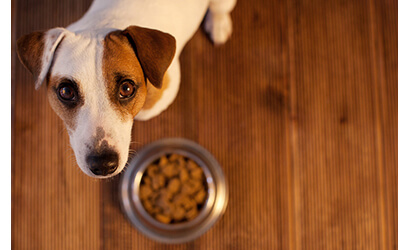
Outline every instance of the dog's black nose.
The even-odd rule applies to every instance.
[[[88,155],[86,160],[90,170],[96,175],[105,176],[114,173],[118,166],[118,163],[119,159],[118,154],[114,151],[104,151],[100,153],[95,152]]]

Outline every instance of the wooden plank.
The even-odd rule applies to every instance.
[[[398,21],[398,5],[397,1],[385,0],[387,1],[370,1],[372,35],[373,63],[375,95],[376,100],[374,105],[378,108],[379,140],[379,150],[378,154],[381,162],[379,173],[379,177],[381,184],[380,191],[384,200],[382,214],[384,221],[383,235],[384,245],[386,249],[398,249],[398,205],[398,144],[398,82]]]
[[[380,213],[384,205],[384,200],[380,195],[379,162],[376,136],[378,132],[376,115],[378,111],[374,106],[374,80],[371,66],[371,45],[370,14],[367,3],[362,1],[289,1],[290,38],[291,72],[292,99],[294,103],[292,111],[297,122],[293,132],[297,135],[295,147],[294,169],[295,175],[296,249],[339,249],[343,248],[354,249],[384,249],[383,217]]]

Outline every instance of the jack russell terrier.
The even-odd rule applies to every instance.
[[[65,28],[56,28],[43,32],[34,32],[20,38],[17,42],[17,51],[20,61],[35,77],[36,90],[45,82],[47,87],[47,95],[52,108],[63,121],[66,126],[78,165],[85,174],[96,178],[108,178],[120,173],[127,163],[133,119],[147,120],[161,113],[172,103],[178,92],[180,81],[180,73],[179,56],[184,46],[198,28],[205,14],[205,29],[215,44],[222,44],[230,37],[232,30],[230,14],[237,0],[95,0],[88,11],[81,19]]]

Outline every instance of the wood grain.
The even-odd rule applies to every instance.
[[[131,149],[137,151],[149,142],[166,137],[184,137],[197,142],[209,150],[221,164],[229,184],[230,198],[226,213],[208,232],[193,242],[176,245],[158,243],[147,238],[133,228],[122,213],[118,201],[118,177],[108,181],[98,181],[85,176],[76,165],[65,128],[48,103],[45,88],[35,91],[33,79],[18,61],[14,45],[17,37],[32,31],[66,26],[83,15],[92,1],[13,0],[12,8],[12,249],[299,249],[397,249],[397,136],[397,52],[397,0],[376,1],[316,0],[239,1],[232,14],[234,33],[226,45],[214,47],[202,30],[198,30],[181,55],[181,87],[177,98],[166,112],[148,122],[134,122]]]

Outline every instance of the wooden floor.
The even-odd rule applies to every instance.
[[[182,137],[194,140],[209,150],[220,162],[229,183],[230,198],[226,213],[221,220],[204,235],[191,243],[179,245],[165,245],[150,240],[134,229],[121,212],[118,197],[119,177],[109,181],[98,181],[84,175],[76,165],[65,128],[48,103],[45,88],[35,91],[32,76],[20,65],[15,52],[15,39],[32,31],[67,25],[81,17],[90,5],[90,0],[13,0],[12,6],[12,249],[275,249],[381,249],[386,250],[397,249],[398,237],[397,143],[398,137],[398,41],[398,0],[239,0],[232,14],[234,29],[232,40],[220,47],[214,47],[200,29],[185,48],[181,56],[182,76],[181,88],[177,99],[165,113],[147,122],[136,122],[133,128],[131,148],[137,150],[152,141],[166,137]]]

